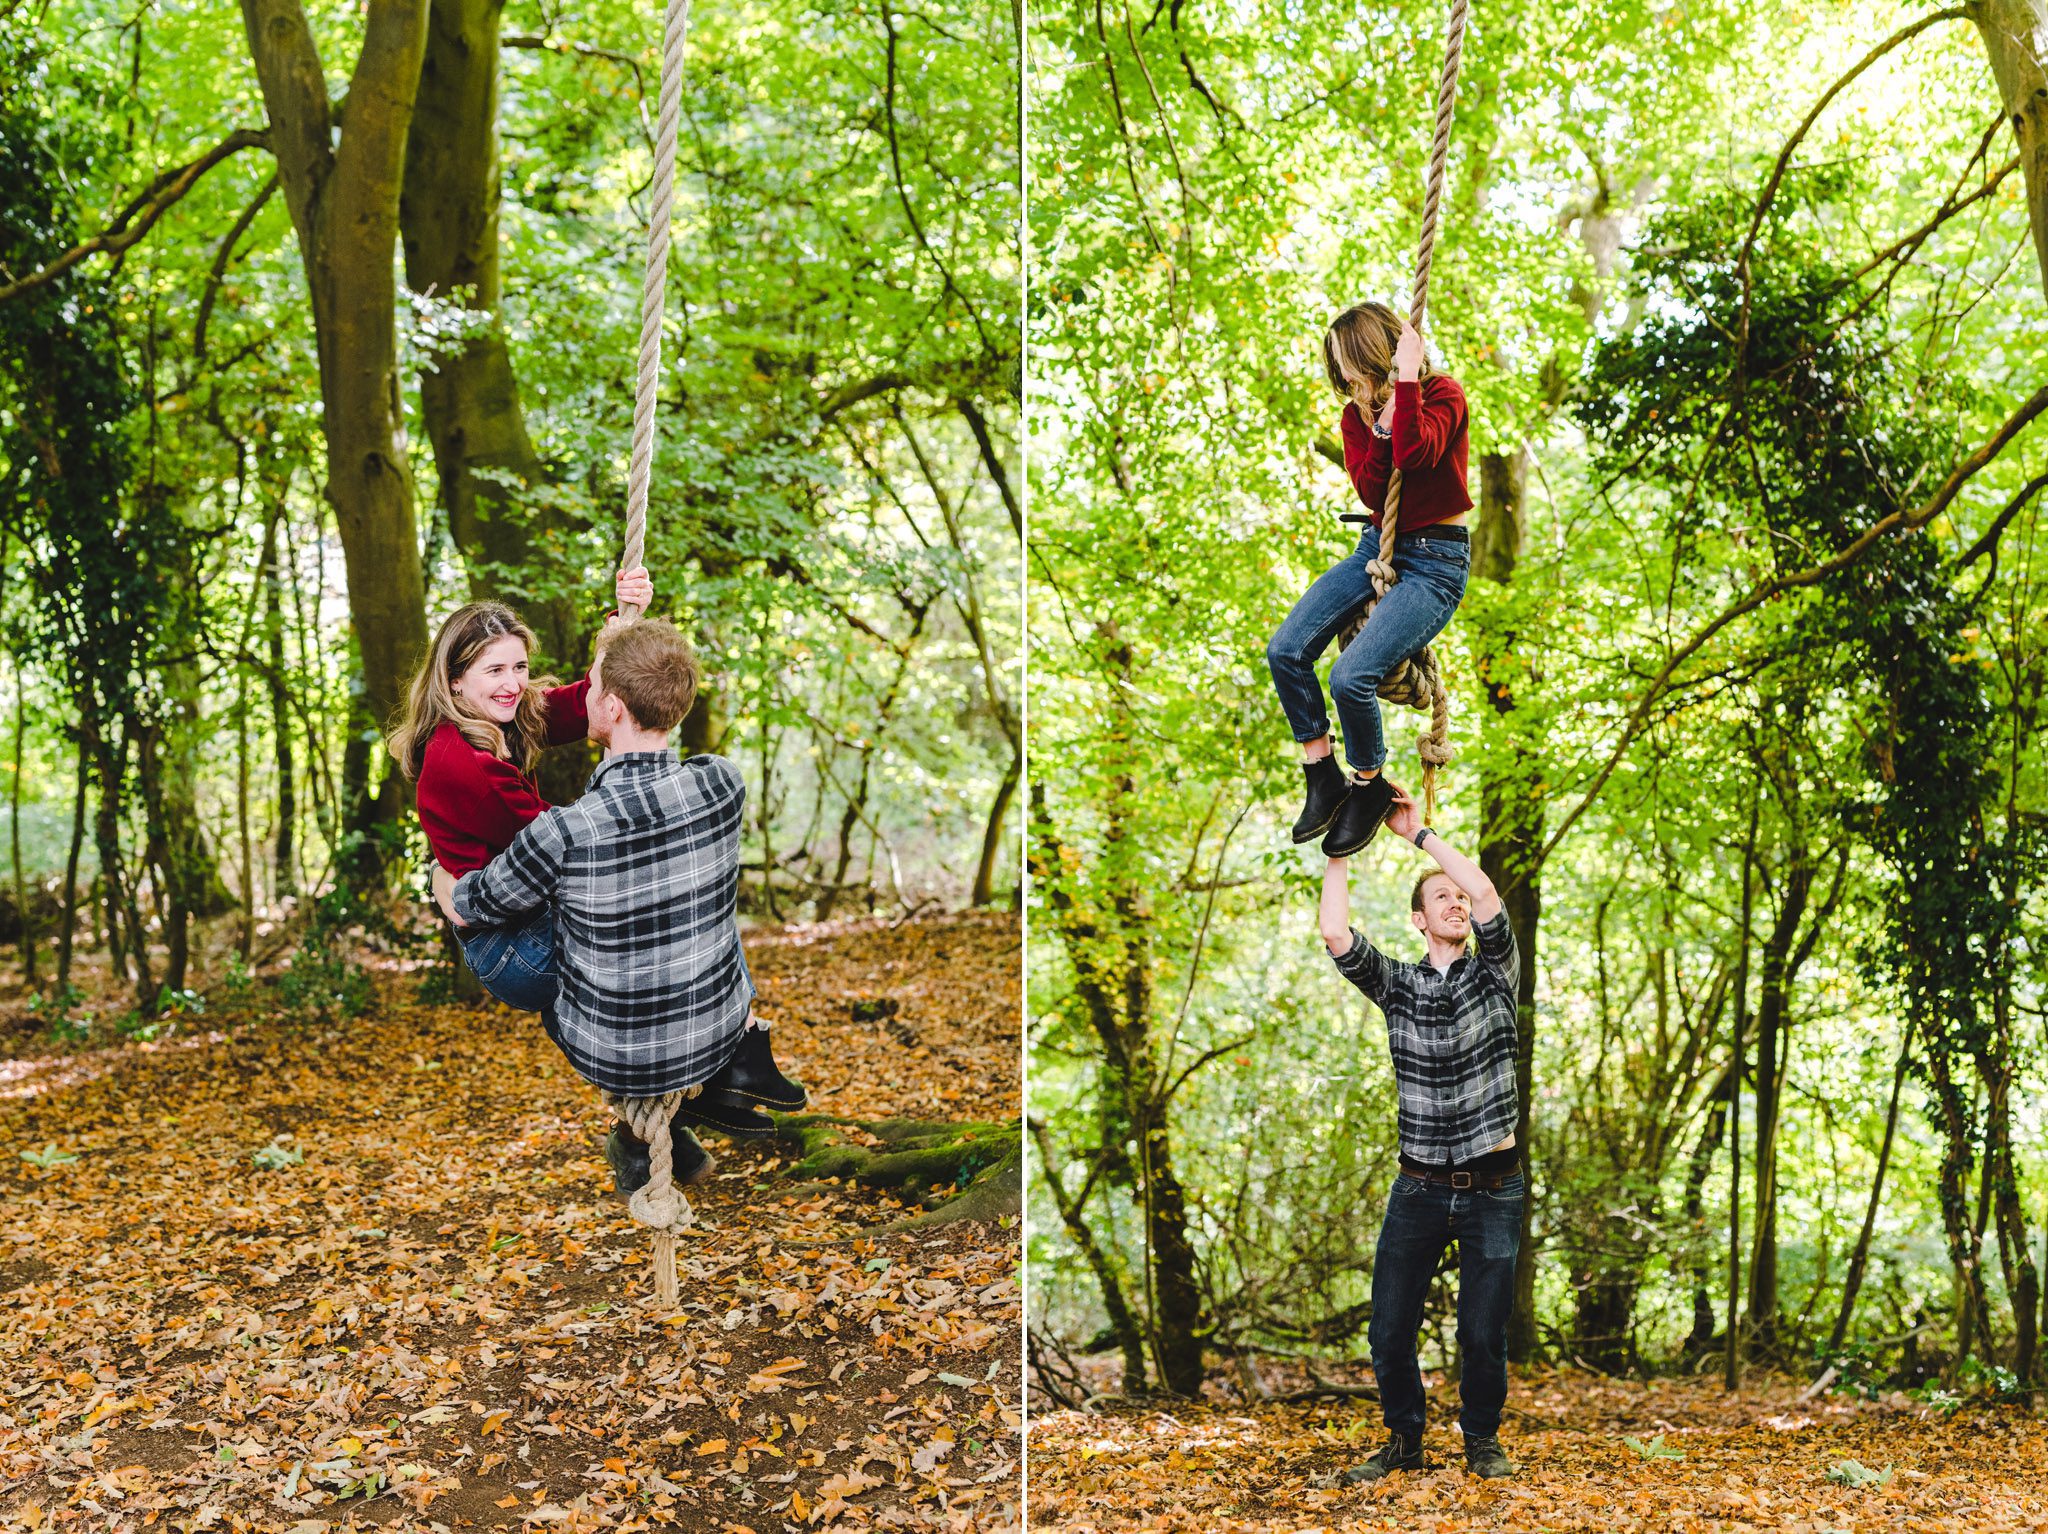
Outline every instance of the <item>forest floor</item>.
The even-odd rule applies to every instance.
[[[1032,1410],[1029,1450],[1030,1526],[1070,1531],[1185,1530],[1214,1534],[1307,1534],[1314,1530],[1557,1534],[1871,1534],[1875,1531],[2048,1530],[2048,1426],[2011,1408],[1969,1407],[1949,1416],[1901,1395],[1865,1402],[1837,1395],[1801,1402],[1804,1381],[1755,1377],[1732,1399],[1715,1379],[1616,1380],[1574,1371],[1515,1376],[1501,1442],[1518,1465],[1517,1479],[1485,1482],[1467,1474],[1452,1420],[1433,1413],[1424,1470],[1358,1489],[1337,1484],[1338,1473],[1363,1459],[1385,1439],[1376,1403],[1257,1405],[1115,1403],[1095,1412]],[[1850,1462],[1885,1479],[1860,1486],[1842,1485],[1829,1474]],[[1433,1407],[1445,1394],[1432,1376]]]
[[[649,1243],[614,1192],[600,1147],[608,1116],[528,1017],[493,1005],[422,1005],[416,979],[389,972],[363,1016],[330,1026],[201,1018],[154,1042],[84,1050],[53,1045],[22,1012],[0,1025],[0,1528],[337,1534],[351,1529],[718,1530],[1017,1527],[1020,1490],[1019,1231],[1015,1223],[957,1222],[883,1235],[903,1207],[865,1187],[777,1180],[798,1154],[788,1145],[705,1137],[718,1169],[690,1194],[698,1224],[679,1241],[683,1304],[671,1315],[649,1308]],[[750,934],[747,947],[780,1064],[813,1090],[812,1110],[870,1119],[1017,1120],[1019,944],[1014,917],[970,915],[902,926],[863,921]]]

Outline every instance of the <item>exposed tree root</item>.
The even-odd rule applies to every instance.
[[[989,1123],[953,1123],[899,1119],[857,1120],[822,1113],[777,1117],[782,1137],[802,1150],[803,1158],[789,1171],[792,1176],[813,1181],[835,1178],[908,1195],[924,1206],[921,1211],[889,1226],[894,1231],[965,1220],[994,1221],[1018,1215],[1021,1207],[1021,1146],[1018,1126]]]

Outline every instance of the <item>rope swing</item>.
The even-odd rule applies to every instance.
[[[1426,195],[1408,321],[1418,333],[1422,332],[1469,1],[1453,0],[1437,100],[1433,141],[1427,171]],[[1432,718],[1417,742],[1422,765],[1424,822],[1434,819],[1436,768],[1451,762],[1449,698],[1434,649],[1427,645],[1418,655],[1399,661],[1380,681],[1376,694],[1390,703],[1428,711]],[[1392,563],[1397,530],[1402,478],[1398,465],[1391,468],[1384,498],[1378,555],[1369,565],[1375,593],[1360,617],[1340,635],[1340,650],[1354,639],[1398,578]]]
[[[643,565],[661,363],[661,341],[689,0],[668,0],[664,24],[652,199],[642,294],[634,418],[621,570]],[[631,1196],[629,1208],[636,1221],[652,1230],[655,1294],[658,1304],[671,1308],[679,1303],[675,1237],[695,1220],[690,1204],[673,1179],[672,1119],[683,1101],[699,1094],[701,1085],[650,1098],[627,1098],[606,1091],[602,1099],[650,1149],[650,1181]],[[640,616],[639,609],[622,604],[621,617],[630,622]]]

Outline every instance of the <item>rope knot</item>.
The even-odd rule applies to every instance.
[[[659,1190],[651,1182],[631,1195],[629,1202],[629,1211],[637,1222],[659,1233],[678,1234],[694,1224],[694,1213],[682,1190],[671,1182]]]

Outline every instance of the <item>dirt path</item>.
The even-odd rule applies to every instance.
[[[1501,1440],[1522,1469],[1514,1482],[1480,1482],[1465,1473],[1454,1427],[1433,1417],[1426,1452],[1433,1468],[1366,1488],[1339,1487],[1334,1478],[1384,1439],[1375,1405],[1115,1407],[1099,1413],[1033,1411],[1029,1453],[1031,1527],[1073,1531],[1199,1530],[1206,1534],[1300,1534],[1323,1529],[1419,1534],[1557,1531],[1561,1534],[1826,1534],[1830,1531],[1999,1531],[2048,1529],[2048,1428],[2014,1411],[1982,1409],[1947,1417],[1902,1397],[1875,1403],[1832,1398],[1800,1405],[1797,1382],[1756,1382],[1733,1404],[1713,1385],[1690,1381],[1616,1382],[1572,1373],[1516,1379]],[[1890,1477],[1879,1484],[1854,1489],[1829,1480],[1829,1471],[1850,1461]]]
[[[371,1014],[330,1030],[261,1022],[143,1045],[0,1061],[0,1526],[93,1530],[596,1529],[989,1528],[1014,1527],[1019,1493],[1018,1232],[974,1223],[877,1236],[897,1207],[860,1188],[784,1192],[788,1149],[707,1139],[719,1168],[692,1196],[700,1224],[682,1243],[683,1308],[670,1318],[646,1310],[646,1243],[614,1193],[599,1149],[606,1116],[529,1019],[502,1009],[418,1006],[411,979],[387,976]],[[750,939],[748,949],[785,1068],[811,1085],[821,1111],[981,1120],[1017,1115],[1016,925],[978,915],[887,930],[866,922]],[[886,1022],[854,1022],[854,999],[896,1001]],[[52,1144],[47,1167],[20,1157]]]

